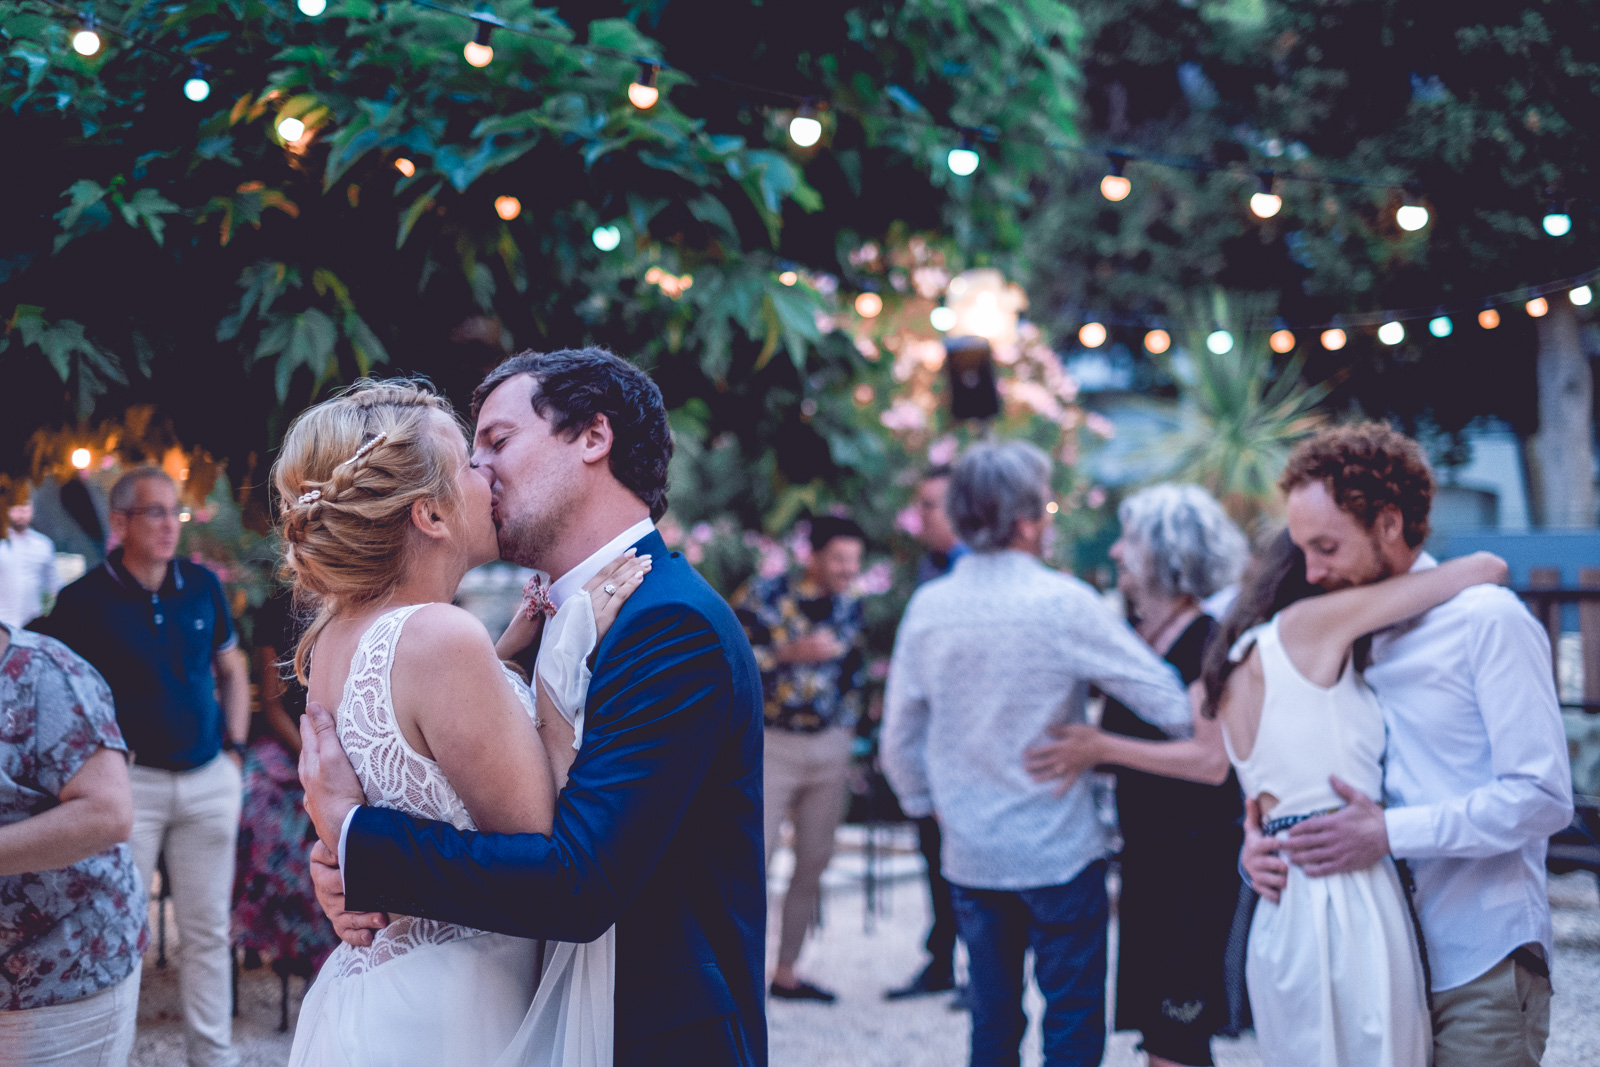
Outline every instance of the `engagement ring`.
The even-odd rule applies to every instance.
[[[608,596],[616,594],[616,586],[611,583],[607,583],[602,587],[603,590]]]

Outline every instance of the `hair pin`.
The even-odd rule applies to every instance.
[[[388,438],[387,431],[379,433],[369,441],[362,445],[345,464],[353,464],[359,461],[373,449]]]
[[[297,501],[297,505],[305,505],[315,502],[321,498],[322,494],[321,489],[313,489],[301,495]]]

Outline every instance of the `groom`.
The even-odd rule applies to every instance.
[[[1389,855],[1406,862],[1416,882],[1412,900],[1419,921],[1431,983],[1435,1067],[1537,1067],[1549,1034],[1552,927],[1544,870],[1547,837],[1569,824],[1573,811],[1570,769],[1545,632],[1509,589],[1477,585],[1415,619],[1375,634],[1365,677],[1383,705],[1387,732],[1384,785],[1387,810],[1335,778],[1332,786],[1348,804],[1335,813],[1304,821],[1289,831],[1286,847],[1248,825],[1242,862],[1257,891],[1276,901],[1288,878],[1280,848],[1312,878],[1365,869]],[[1421,547],[1428,534],[1434,481],[1419,444],[1377,422],[1326,429],[1295,448],[1282,477],[1290,536],[1306,554],[1307,580],[1330,589],[1366,584],[1437,564]]]
[[[513,356],[493,371],[474,393],[474,462],[491,480],[502,557],[552,574],[551,597],[558,605],[630,546],[654,557],[654,569],[629,599],[597,650],[581,748],[558,803],[551,835],[474,833],[363,804],[363,794],[326,710],[310,713],[316,736],[301,764],[307,805],[321,841],[312,858],[339,862],[313,867],[319,899],[343,937],[360,943],[393,911],[528,938],[587,943],[616,925],[615,1066],[765,1067],[767,1055],[763,993],[765,894],[762,806],[762,690],[750,646],[728,605],[675,553],[669,554],[652,521],[664,512],[671,442],[660,391],[645,373],[605,350],[590,348]]]

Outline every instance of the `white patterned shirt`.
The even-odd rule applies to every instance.
[[[11,530],[0,542],[0,621],[19,630],[42,614],[44,597],[56,595],[60,589],[53,544],[47,536],[33,529],[23,531]]]

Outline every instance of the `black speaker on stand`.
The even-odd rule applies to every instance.
[[[951,411],[955,419],[991,419],[999,414],[1000,406],[991,347],[988,341],[980,337],[949,337],[945,342],[947,371],[949,375]]]

